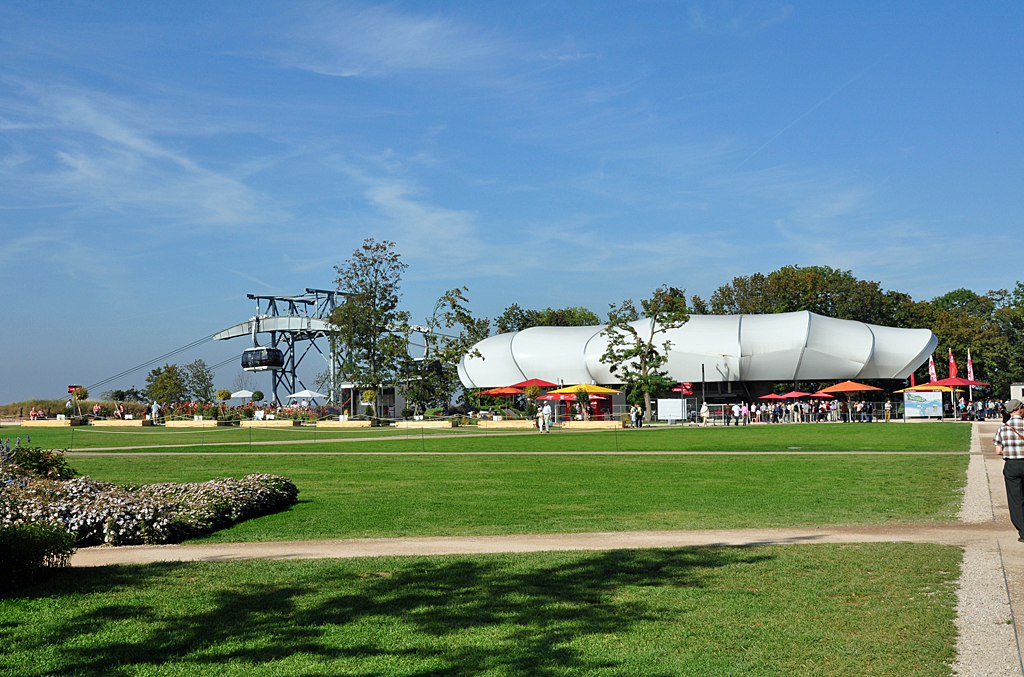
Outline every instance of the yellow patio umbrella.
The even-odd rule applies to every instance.
[[[921,384],[923,385],[912,386],[904,389],[893,391],[895,393],[902,393],[906,391],[915,392],[926,392],[930,391],[933,392],[937,391],[946,392],[951,392],[953,389],[947,386],[938,386],[931,384]]]
[[[581,391],[590,394],[598,394],[621,393],[621,391],[608,388],[597,385],[589,384],[579,384],[577,385],[567,386],[560,389],[552,390],[547,394],[574,394]]]

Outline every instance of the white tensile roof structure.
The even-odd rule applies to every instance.
[[[831,318],[804,311],[766,315],[692,316],[684,326],[656,335],[656,343],[672,342],[664,368],[672,379],[684,382],[701,382],[701,366],[708,382],[772,381],[777,382],[907,378],[934,350],[938,341],[929,329],[901,329]],[[603,325],[584,327],[536,327],[490,337],[474,345],[483,358],[465,355],[459,365],[459,377],[466,388],[500,387],[532,378],[567,384],[582,383],[615,384],[622,381],[599,359],[608,347]],[[651,319],[631,323],[643,337],[649,335]]]

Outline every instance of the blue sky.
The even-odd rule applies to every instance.
[[[1023,280],[1024,157],[1024,7],[1019,3],[588,2],[449,3],[39,3],[8,0],[0,5],[0,267],[6,320],[0,402],[61,395],[67,382],[89,384],[252,316],[246,293],[297,293],[305,287],[333,287],[334,271],[366,237],[394,240],[408,265],[403,306],[421,319],[445,289],[466,284],[475,311],[492,318],[513,301],[525,307],[584,305],[603,315],[609,302],[641,297],[663,283],[704,295],[733,277],[790,264],[834,266],[924,299],[963,285],[981,292]],[[174,359],[220,362],[245,346],[230,342],[209,344]],[[217,386],[230,386],[239,369],[232,364],[218,371]],[[143,372],[111,385],[144,385]]]

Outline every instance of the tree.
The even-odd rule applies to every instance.
[[[709,304],[695,295],[691,301],[694,311],[703,314],[762,314],[807,311],[834,318],[854,320],[888,326],[900,326],[900,316],[913,302],[909,295],[882,289],[879,283],[856,279],[850,271],[842,271],[826,266],[797,267],[792,265],[783,267],[766,275],[759,273],[749,276],[737,276],[729,283],[718,288],[712,295]]]
[[[358,384],[360,388],[377,390],[386,385],[396,385],[402,366],[408,359],[407,329],[409,313],[398,310],[401,277],[407,265],[400,260],[400,254],[395,251],[395,243],[387,241],[379,242],[369,237],[344,265],[336,268],[338,289],[345,292],[345,300],[331,312],[329,319],[337,331],[332,337],[347,353],[346,367],[350,379]]]
[[[146,395],[151,399],[162,404],[182,401],[187,396],[187,391],[182,381],[180,372],[176,365],[170,364],[151,370],[146,379],[147,386]]]
[[[250,372],[242,370],[236,376],[232,384],[232,391],[235,392],[242,390],[248,390],[253,391],[256,387],[256,380]]]
[[[203,359],[198,359],[184,366],[181,371],[181,380],[187,392],[187,398],[203,402],[211,402],[214,398],[214,372],[207,365]]]
[[[458,366],[463,357],[469,355],[483,357],[473,349],[474,345],[488,336],[490,332],[490,321],[486,318],[475,318],[468,307],[467,288],[463,287],[446,291],[436,303],[431,316],[426,319],[426,325],[430,332],[426,334],[426,358],[417,365],[407,365],[406,395],[411,401],[430,405],[441,406],[447,405],[461,388],[461,381],[458,374]]]
[[[938,340],[935,354],[940,376],[950,350],[958,360],[961,376],[965,376],[964,370],[966,354],[970,349],[976,379],[991,383],[991,389],[998,397],[1008,396],[1010,384],[1024,376],[1020,357],[1019,328],[1024,327],[1024,306],[1018,302],[1024,300],[1024,289],[1018,282],[1019,297],[1005,290],[991,291],[983,296],[966,289],[958,289],[933,299],[915,304],[907,326],[930,328]],[[923,364],[916,373],[919,382],[927,382],[927,365]]]
[[[230,390],[223,388],[217,390],[215,394],[217,399],[218,400],[223,402],[231,399],[232,394]]]
[[[251,398],[253,402],[262,402],[265,396],[263,392],[259,390],[255,390],[257,391],[253,391]]]
[[[76,410],[80,416],[81,414],[80,403],[88,398],[88,390],[84,387],[80,386],[77,388],[75,388],[72,394],[75,401]]]
[[[667,339],[658,346],[658,337],[670,329],[681,327],[690,319],[684,291],[672,287],[662,286],[655,290],[651,298],[641,301],[644,317],[650,319],[649,323],[636,322],[639,314],[631,299],[618,305],[610,304],[608,327],[601,333],[608,337],[608,346],[600,361],[608,364],[611,373],[620,375],[627,390],[643,392],[645,421],[650,421],[652,415],[651,398],[652,394],[670,389],[674,383],[661,368],[666,363],[671,344]]]
[[[537,326],[593,326],[602,324],[597,314],[584,307],[568,307],[560,309],[547,308],[543,310],[535,310],[523,309],[518,304],[512,303],[495,321],[496,328],[499,333],[514,332]]]

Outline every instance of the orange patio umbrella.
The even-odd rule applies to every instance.
[[[874,390],[882,390],[882,388],[872,386],[851,381],[846,381],[818,390],[818,393],[845,393]]]
[[[518,395],[524,394],[524,391],[518,388],[510,387],[498,387],[480,392],[479,395],[496,397]]]

